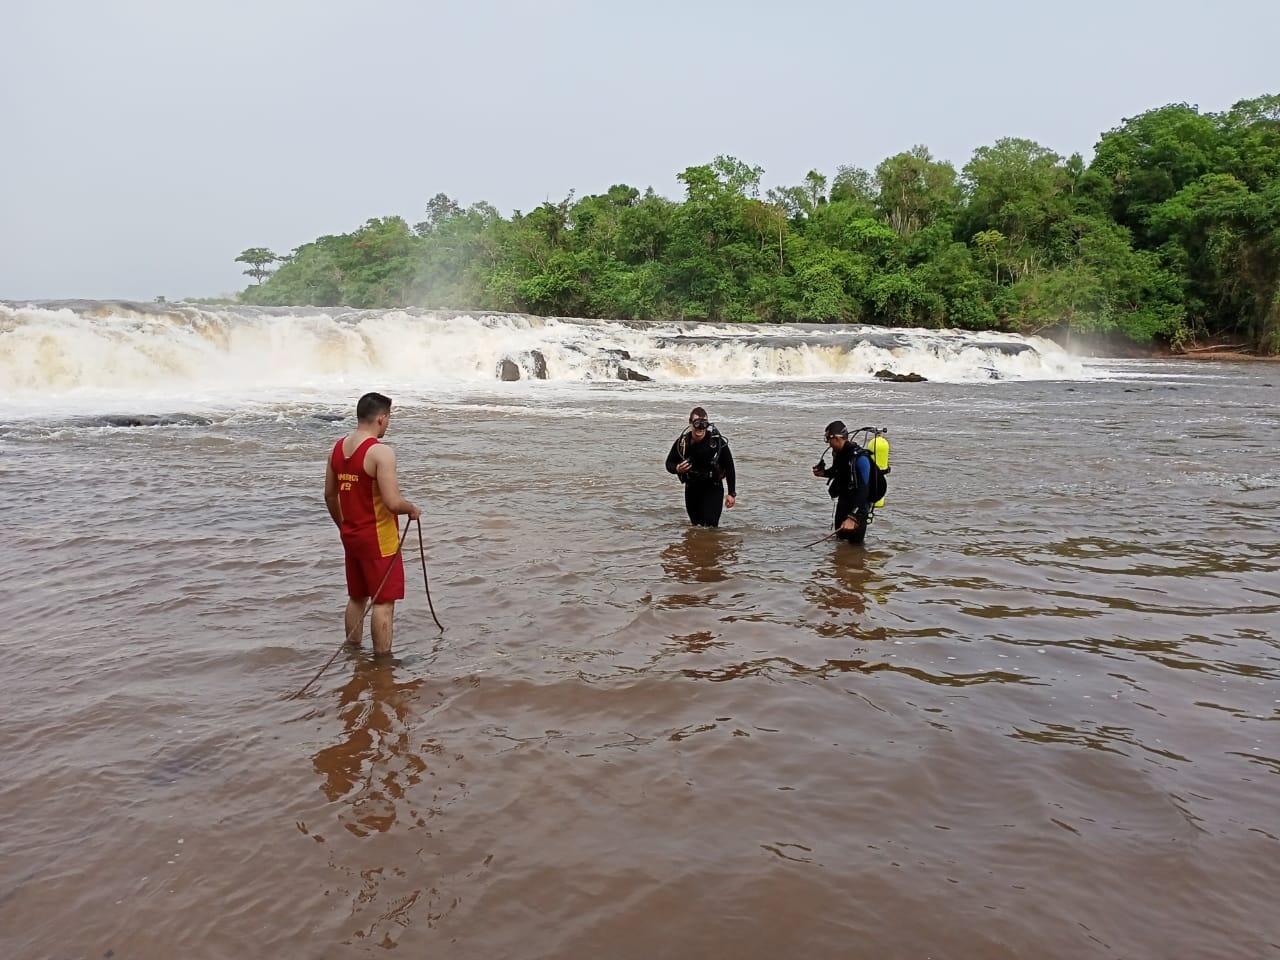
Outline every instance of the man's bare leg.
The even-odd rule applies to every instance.
[[[363,623],[365,610],[367,603],[367,598],[349,598],[344,613],[344,622],[347,643],[355,647],[361,646],[363,639]]]
[[[374,654],[390,654],[392,647],[394,601],[374,604],[372,611],[371,628]]]

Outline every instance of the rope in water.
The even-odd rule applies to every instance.
[[[387,570],[373,595],[367,603],[359,621],[350,631],[328,660],[304,686],[287,698],[290,700],[298,698],[317,681],[352,640],[358,631],[362,630],[364,622],[372,609],[392,570],[394,563],[388,562]],[[432,616],[440,630],[444,630],[435,612],[430,596],[425,559],[425,550],[420,520],[418,520],[418,533],[425,589]],[[405,527],[399,538],[397,549],[393,557],[400,555],[412,520],[406,519]]]

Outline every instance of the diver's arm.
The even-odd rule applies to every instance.
[[[678,474],[678,467],[684,460],[679,451],[680,441],[678,438],[672,445],[672,446],[665,463],[665,468],[669,473]]]

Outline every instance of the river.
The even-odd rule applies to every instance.
[[[0,306],[0,475],[6,535],[0,543],[6,722],[0,729],[0,955],[13,958],[346,957],[368,956],[690,958],[1278,958],[1280,950],[1280,713],[1280,368],[1271,365],[1080,358],[1038,338],[865,328],[651,325],[381,311],[333,313],[81,302]],[[414,529],[406,541],[408,597],[398,606],[393,660],[344,651],[301,698],[289,699],[339,647],[343,593],[341,548],[320,496],[326,453],[352,424],[356,397],[377,388],[395,400],[390,432],[406,494],[422,504],[432,621]],[[831,502],[810,472],[831,419],[890,429],[890,490],[863,547],[824,542]],[[734,451],[739,499],[718,530],[690,529],[664,456],[695,403],[705,406]],[[923,383],[878,382],[877,370],[924,375]],[[520,379],[498,380],[505,359]]]

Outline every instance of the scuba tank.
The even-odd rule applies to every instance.
[[[879,428],[870,439],[866,447],[873,457],[877,465],[884,474],[888,475],[890,471],[889,460],[889,449],[888,428]],[[884,505],[886,499],[882,498],[872,505],[879,508]]]

